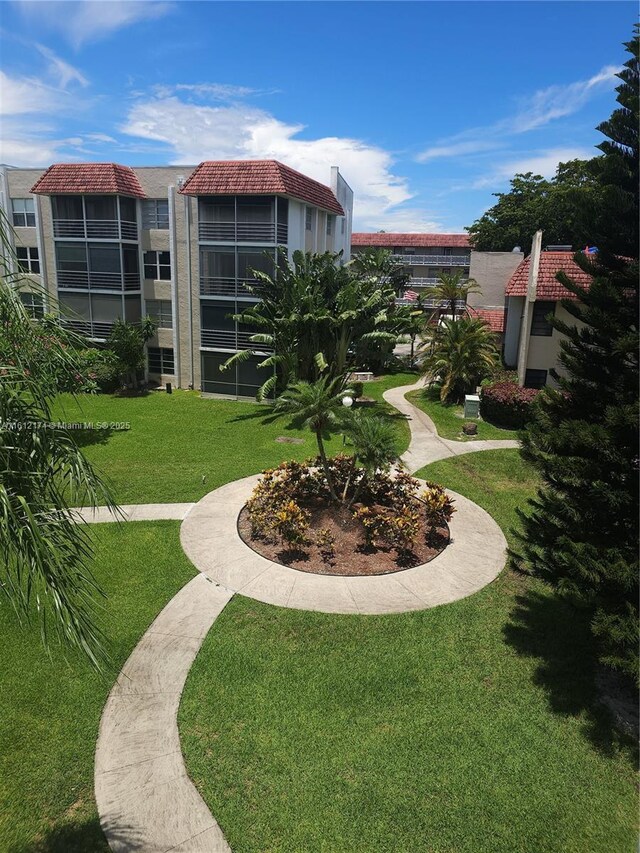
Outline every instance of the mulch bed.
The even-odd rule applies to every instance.
[[[426,563],[442,552],[449,542],[449,530],[446,525],[438,529],[434,538],[430,539],[426,523],[417,538],[411,555],[404,559],[399,558],[395,549],[383,547],[367,549],[363,547],[364,537],[361,523],[353,519],[351,510],[326,506],[311,510],[310,536],[320,529],[329,529],[335,538],[335,557],[329,562],[324,559],[318,547],[313,545],[297,550],[286,550],[280,542],[272,543],[260,538],[251,538],[251,525],[246,507],[242,509],[238,518],[238,531],[243,541],[256,552],[269,560],[308,573],[341,576],[368,576],[394,573]]]

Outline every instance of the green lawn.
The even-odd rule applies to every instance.
[[[439,853],[607,853],[636,850],[636,800],[634,762],[610,728],[608,717],[594,706],[592,650],[584,619],[537,584],[505,571],[497,581],[466,600],[419,613],[380,617],[337,616],[280,609],[237,596],[217,620],[188,678],[179,716],[183,747],[189,771],[235,851],[399,853],[427,850]],[[536,479],[515,451],[497,451],[444,460],[422,470],[421,475],[441,481],[485,506],[507,532],[516,521],[514,509],[534,493]]]
[[[478,432],[476,436],[466,436],[462,434],[462,426],[465,421],[463,414],[463,405],[445,405],[439,401],[439,392],[435,389],[428,389],[410,392],[406,395],[407,399],[431,417],[434,422],[439,436],[448,439],[467,441],[482,439],[517,439],[518,435],[517,431],[499,427],[485,421],[480,418],[475,421],[478,426]]]
[[[95,674],[81,656],[54,648],[50,657],[43,651],[36,626],[21,629],[5,598],[0,611],[3,663],[0,674],[0,848],[5,853],[89,853],[109,850],[99,827],[93,792],[93,762],[100,715],[116,674],[150,623],[173,595],[196,573],[178,544],[179,522],[98,525],[94,528],[97,551],[95,575],[108,596],[99,620],[108,638],[112,664],[104,675]]]
[[[60,395],[53,415],[57,420],[76,423],[111,424],[128,424],[131,428],[124,430],[116,428],[75,433],[83,444],[87,456],[111,483],[116,499],[121,503],[172,502],[196,501],[213,489],[230,481],[252,474],[290,458],[302,459],[318,453],[312,433],[291,428],[287,417],[275,418],[267,406],[244,402],[203,399],[196,392],[176,391],[171,395],[159,392],[136,398],[113,397],[109,395],[84,395],[78,398]],[[413,382],[413,374],[394,374],[366,385],[367,393],[378,400],[386,388]],[[409,442],[409,429],[404,419],[397,419],[399,453],[407,449]],[[336,434],[329,443],[329,452],[336,453],[342,448],[342,438]],[[281,436],[303,439],[303,444],[278,443],[275,439]],[[380,403],[379,408],[391,412],[387,404]]]

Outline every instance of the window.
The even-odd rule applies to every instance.
[[[20,299],[31,317],[35,319],[41,319],[44,315],[44,310],[43,295],[26,291],[19,292]]]
[[[172,304],[170,300],[146,300],[146,314],[156,323],[159,328],[172,328]]]
[[[150,228],[167,230],[169,227],[169,208],[167,199],[154,199],[143,202],[142,214],[143,218],[142,222],[143,228],[150,229]]]
[[[308,232],[312,230],[313,222],[313,209],[308,206],[305,209],[305,228]]]
[[[19,268],[22,272],[40,274],[40,267],[39,256],[37,247],[16,247],[16,251]]]
[[[25,198],[21,199],[12,199],[13,226],[22,226],[35,227],[35,219],[34,200],[31,198]]]
[[[149,372],[157,374],[165,374],[174,375],[174,353],[173,349],[161,348],[148,348],[148,362]]]
[[[171,274],[170,251],[148,251],[144,253],[144,276],[147,279],[162,280],[171,280]]]
[[[327,213],[327,217],[326,232],[327,236],[331,236],[333,232],[334,217],[332,215],[328,214]]]
[[[543,388],[546,384],[547,374],[547,370],[539,369],[527,369],[525,373],[525,387],[537,389]]]
[[[554,314],[555,310],[555,302],[551,301],[535,301],[533,308],[531,327],[531,336],[552,336],[553,328],[546,318],[549,314]]]

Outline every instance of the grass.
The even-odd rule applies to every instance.
[[[302,459],[317,454],[315,439],[311,433],[294,429],[286,417],[275,418],[268,407],[251,403],[203,399],[196,392],[176,391],[171,395],[155,392],[144,397],[127,398],[104,395],[85,395],[75,399],[68,395],[60,395],[53,415],[60,421],[111,425],[106,428],[74,433],[83,445],[86,455],[105,476],[119,503],[176,502],[196,501],[212,490],[230,481],[252,474],[290,458]],[[391,412],[391,408],[381,401],[381,395],[386,388],[413,382],[413,374],[394,374],[366,385],[367,393],[379,400],[378,408]],[[409,429],[404,419],[397,419],[398,451],[405,451],[409,443]],[[342,449],[342,438],[336,434],[329,442],[328,451],[335,453]],[[277,443],[279,435],[302,440],[302,444]],[[129,424],[129,429],[119,429],[118,424]]]
[[[111,664],[104,676],[93,672],[83,657],[54,648],[49,658],[43,650],[36,626],[20,627],[5,598],[0,613],[3,665],[0,672],[0,848],[5,853],[79,853],[109,851],[98,822],[93,790],[93,763],[100,715],[116,674],[150,623],[173,595],[196,573],[178,544],[179,522],[97,525],[94,530],[97,553],[94,574],[108,595],[99,621],[109,639]]]
[[[440,401],[438,389],[432,388],[425,389],[407,393],[407,399],[431,417],[436,427],[439,436],[446,439],[469,441],[481,439],[517,439],[518,435],[517,431],[499,427],[480,419],[474,420],[478,427],[477,436],[466,436],[462,434],[462,426],[465,421],[463,414],[463,405],[444,404]]]
[[[539,584],[508,573],[469,599],[419,613],[379,617],[338,616],[280,609],[237,596],[215,623],[189,675],[178,718],[188,770],[235,850],[330,853],[428,850],[434,853],[618,853],[635,850],[636,809],[635,774],[628,747],[611,729],[609,718],[594,703],[592,644],[583,618]],[[445,460],[423,469],[420,475],[439,480],[485,506],[507,532],[516,521],[515,508],[535,492],[536,478],[515,451],[495,451]]]

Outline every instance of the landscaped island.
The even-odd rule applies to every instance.
[[[406,473],[371,472],[357,466],[354,456],[339,455],[327,461],[326,470],[319,459],[300,463],[293,461],[283,463],[275,469],[267,470],[237,519],[239,532],[244,541],[264,557],[306,572],[346,576],[386,574],[426,563],[443,550],[449,542],[448,521],[454,511],[453,502],[441,486],[428,482],[420,492],[420,482]]]

